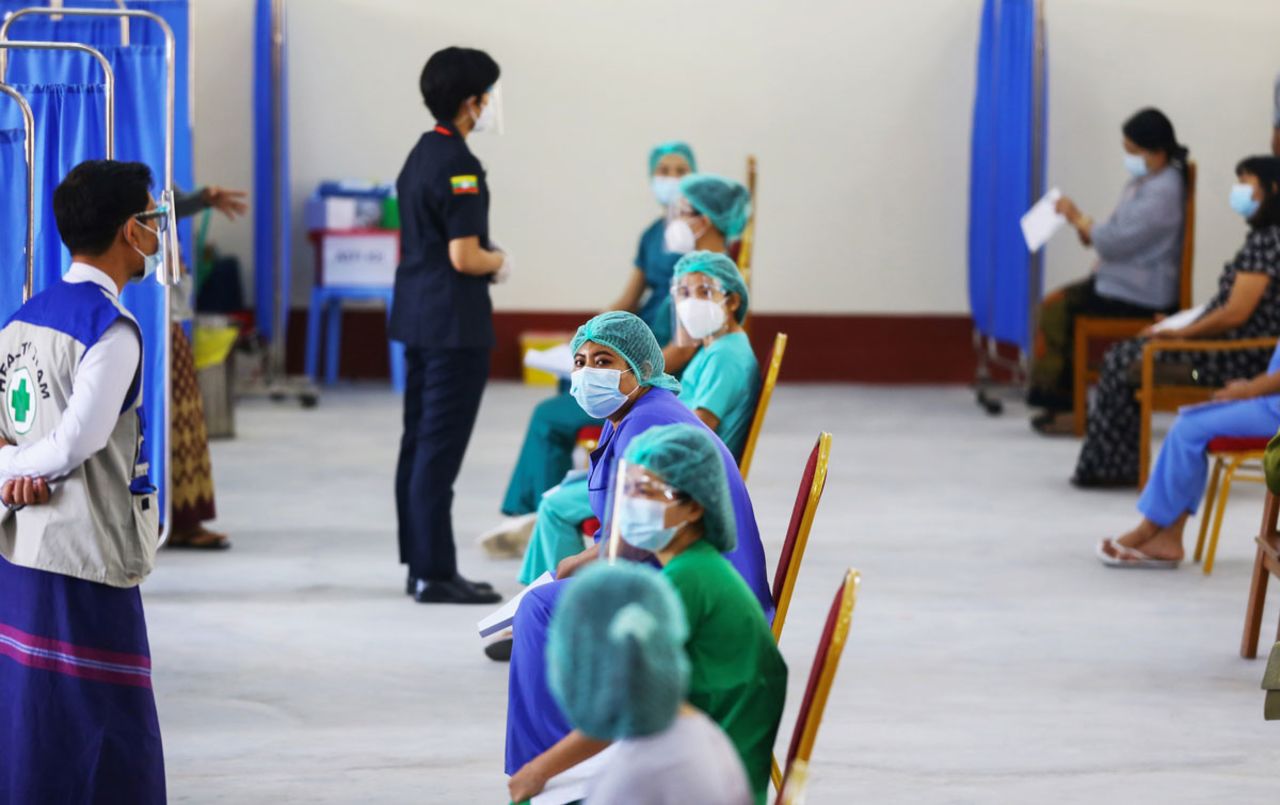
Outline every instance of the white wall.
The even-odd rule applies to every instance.
[[[657,211],[647,194],[644,159],[652,142],[680,136],[694,143],[705,169],[739,177],[748,152],[761,160],[756,288],[759,309],[771,312],[966,312],[965,256],[968,144],[980,0],[817,0],[783,3],[758,0],[611,0],[421,2],[417,0],[293,0],[289,15],[293,174],[298,202],[324,177],[394,178],[408,149],[430,121],[417,92],[417,75],[430,52],[453,43],[488,49],[503,66],[507,132],[503,137],[475,136],[471,146],[486,164],[494,192],[493,231],[517,258],[517,278],[494,293],[500,309],[592,309],[617,294],[640,230]],[[1280,2],[1267,0],[1048,0],[1051,88],[1050,178],[1096,215],[1108,212],[1123,181],[1117,129],[1125,116],[1148,102],[1164,107],[1201,164],[1202,181],[1197,287],[1203,297],[1243,232],[1224,203],[1235,160],[1268,145],[1270,81],[1280,67]],[[201,180],[250,186],[250,0],[198,0],[197,5],[197,168]],[[1090,259],[1065,235],[1049,248],[1050,283],[1080,275]],[[249,262],[249,228],[220,222],[214,236]],[[311,250],[301,239],[295,252],[302,300],[309,282]]]

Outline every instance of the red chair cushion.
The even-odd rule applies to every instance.
[[[843,582],[837,589],[817,648],[805,691],[798,713],[796,723],[782,770],[785,774],[790,768],[798,752],[802,735],[810,719],[814,717],[813,708],[814,700],[822,673],[830,653],[832,640],[839,615],[844,593]]]
[[[597,519],[593,517],[583,522],[581,529],[583,536],[590,537],[594,537],[601,527],[601,522]]]
[[[1216,437],[1209,442],[1207,448],[1209,453],[1232,453],[1257,451],[1265,449],[1271,437]]]
[[[775,572],[772,589],[773,598],[776,603],[780,598],[788,571],[794,555],[797,540],[809,494],[816,472],[819,455],[819,445],[815,444],[807,463],[798,491],[791,518]]]
[[[598,443],[602,435],[603,430],[602,426],[592,425],[579,429],[576,436],[576,441],[580,443],[589,441]]]

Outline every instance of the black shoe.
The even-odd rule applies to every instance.
[[[501,603],[502,597],[498,592],[481,590],[471,585],[461,578],[456,576],[451,580],[418,580],[413,599],[419,603],[487,604]]]
[[[1129,488],[1138,486],[1137,479],[1102,478],[1077,474],[1070,479],[1070,483],[1078,489],[1110,489]]]
[[[494,590],[493,586],[486,582],[474,582],[467,580],[459,575],[457,579],[464,582],[474,588],[481,591],[490,592]],[[417,588],[417,584],[419,580],[411,574],[407,577],[405,591],[405,595],[415,595]]]
[[[489,643],[484,646],[484,653],[490,659],[497,662],[509,662],[511,657],[513,644],[513,638],[507,637]]]

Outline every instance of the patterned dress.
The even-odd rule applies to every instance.
[[[190,530],[199,528],[203,522],[215,518],[214,490],[207,431],[192,349],[181,324],[172,323],[172,394],[173,416],[171,460],[172,464],[173,526],[178,529]]]
[[[1077,483],[1136,484],[1138,475],[1140,426],[1140,407],[1135,397],[1137,389],[1131,367],[1140,360],[1146,339],[1139,338],[1117,344],[1106,353],[1095,397],[1089,413],[1087,433],[1077,463],[1074,479]],[[1233,330],[1214,336],[1215,340],[1236,340],[1280,335],[1280,226],[1270,225],[1251,230],[1243,246],[1234,258],[1224,266],[1216,294],[1206,309],[1206,314],[1225,305],[1239,273],[1261,273],[1270,278],[1263,296],[1246,322]],[[1267,369],[1272,349],[1217,352],[1162,352],[1157,355],[1158,363],[1188,367],[1199,385],[1217,387],[1233,379],[1251,378]]]

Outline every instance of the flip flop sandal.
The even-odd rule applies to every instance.
[[[1137,549],[1123,545],[1111,538],[1107,538],[1100,541],[1096,550],[1096,555],[1100,562],[1106,566],[1116,568],[1153,569],[1176,569],[1180,564],[1180,560],[1163,559],[1152,557]],[[1117,555],[1113,556],[1107,553],[1105,549],[1109,543]]]
[[[184,537],[180,540],[170,539],[167,547],[184,549],[217,551],[231,549],[231,542],[225,535],[206,530],[202,530],[192,535]]]

